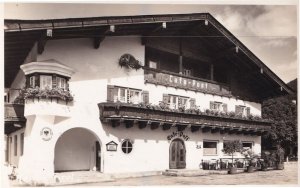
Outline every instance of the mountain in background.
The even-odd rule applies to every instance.
[[[293,89],[293,90],[297,92],[297,78],[287,83],[287,85]]]

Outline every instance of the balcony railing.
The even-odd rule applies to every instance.
[[[5,106],[5,122],[24,121],[25,121],[24,114],[24,104],[18,104],[6,103]]]
[[[100,119],[104,121],[111,121],[113,127],[118,126],[121,122],[125,122],[127,128],[132,127],[134,122],[138,122],[140,128],[150,124],[152,130],[153,129],[158,128],[158,124],[162,126],[164,130],[168,129],[172,126],[177,127],[179,131],[183,130],[187,127],[190,127],[192,132],[197,131],[201,128],[203,132],[211,131],[213,133],[217,132],[224,133],[228,132],[229,134],[233,133],[254,134],[261,135],[266,132],[271,128],[271,123],[267,121],[259,120],[253,120],[241,119],[230,117],[222,117],[218,116],[210,115],[194,112],[178,112],[167,110],[149,108],[131,104],[121,103],[102,103],[98,104],[100,111]]]
[[[205,93],[218,95],[225,96],[232,96],[231,93],[230,89],[228,85],[218,83],[214,81],[207,80],[194,77],[186,76],[184,75],[171,72],[160,70],[148,68],[144,68],[145,70],[145,83],[149,83],[166,86],[168,87],[172,87],[200,92]]]

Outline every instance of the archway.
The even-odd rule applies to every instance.
[[[184,143],[181,139],[175,139],[171,142],[169,150],[169,168],[172,169],[182,169],[186,167],[186,151]]]
[[[89,130],[84,128],[73,128],[68,130],[62,134],[56,142],[55,149],[54,168],[55,172],[77,171],[92,170],[96,170],[100,171],[101,167],[100,168],[101,162],[101,149],[99,141],[95,134]]]

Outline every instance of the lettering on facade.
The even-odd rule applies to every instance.
[[[166,139],[171,140],[176,137],[180,137],[184,139],[186,141],[188,141],[190,139],[189,136],[188,136],[181,131],[178,131],[174,132],[166,137],[168,138]]]

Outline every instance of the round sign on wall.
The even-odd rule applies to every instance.
[[[40,134],[43,140],[46,141],[50,140],[52,137],[53,133],[51,129],[47,127],[45,127],[41,130]]]

